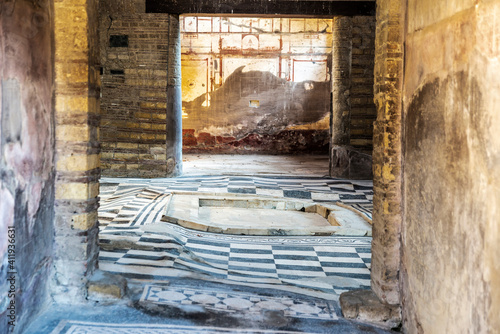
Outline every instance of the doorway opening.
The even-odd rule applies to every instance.
[[[335,65],[332,59],[335,19],[309,18],[261,18],[262,22],[253,17],[232,21],[233,17],[193,17],[194,31],[184,31],[179,55],[191,61],[181,83],[162,66],[174,59],[169,46],[177,41],[171,34],[178,21],[180,30],[185,29],[187,17],[148,15],[148,20],[126,17],[114,20],[110,34],[128,34],[128,45],[106,46],[106,65],[103,72],[103,175],[101,179],[100,242],[99,269],[131,279],[158,281],[182,277],[223,283],[224,288],[232,284],[305,293],[334,301],[345,290],[370,287],[370,236],[325,236],[319,239],[315,235],[287,236],[285,241],[281,235],[227,235],[187,228],[180,224],[158,224],[171,192],[211,192],[219,194],[248,194],[324,202],[340,202],[371,217],[372,182],[327,178],[330,140],[330,93]],[[193,140],[190,150],[200,156],[204,153],[223,153],[234,158],[231,166],[225,161],[208,173],[206,165],[179,178],[166,178],[165,131],[170,126],[164,111],[170,101],[164,90],[170,83],[193,88],[183,107],[184,141]],[[362,95],[371,73],[361,59],[371,57],[369,38],[354,38],[369,33],[359,28],[351,41],[348,57],[353,57],[354,44],[357,50],[348,70],[351,78],[359,80],[353,90],[351,107],[366,104],[370,97]],[[264,153],[275,161],[262,162],[252,173],[255,155],[230,155],[226,153]],[[312,167],[316,162],[307,153],[323,147],[322,173]],[[296,154],[301,164],[284,160],[278,153]],[[351,25],[363,26],[370,18],[352,20]],[[315,53],[316,44],[324,41],[323,51]],[[136,33],[131,24],[141,24],[141,33]],[[322,145],[316,145],[316,138],[323,138]],[[351,117],[353,124],[359,124],[358,118]],[[115,126],[115,134],[105,131]],[[274,171],[264,168],[266,164],[273,166]],[[283,178],[284,170],[293,174]],[[306,133],[314,133],[309,141]],[[147,45],[149,52],[140,52]],[[235,165],[241,174],[235,175]],[[280,23],[280,31],[273,28]],[[228,31],[221,31],[224,23]],[[200,34],[200,26],[207,30]],[[209,46],[200,43],[209,40]]]
[[[215,154],[316,155],[315,160],[321,160],[324,165],[323,176],[328,173],[327,168],[329,141],[331,72],[332,38],[332,18],[313,18],[283,17],[189,16],[180,16],[182,80],[183,150],[188,169],[191,162],[199,163],[200,155]],[[266,172],[265,165],[261,165],[261,172]]]

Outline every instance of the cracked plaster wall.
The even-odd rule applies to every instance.
[[[52,268],[55,170],[54,165],[55,142],[54,131],[54,113],[52,101],[53,88],[52,37],[53,8],[51,1],[34,1],[20,0],[18,1],[5,1],[0,4],[0,126],[0,259],[2,266],[0,272],[0,328],[10,332],[20,333],[31,317],[50,302],[48,284]],[[8,259],[7,245],[14,239],[15,257]],[[11,301],[15,301],[15,319],[10,317]],[[8,238],[7,227],[15,227],[15,236]],[[15,327],[6,325],[9,320],[14,320]],[[9,272],[14,272],[15,281],[7,280],[14,276]]]
[[[331,69],[332,19],[251,17],[198,17],[186,16],[181,18],[182,42],[184,152],[205,152],[244,153],[249,152],[282,153],[327,153],[328,147],[330,75]]]

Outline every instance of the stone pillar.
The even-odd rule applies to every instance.
[[[350,133],[349,129],[351,109],[350,102],[351,74],[352,44],[352,17],[334,17],[333,33],[332,64],[332,107],[333,111],[332,120],[332,145],[349,145]]]
[[[403,59],[404,53],[402,40],[404,24],[403,5],[401,0],[377,0],[377,18],[375,54],[375,94],[374,98],[377,109],[377,119],[374,126],[373,172],[374,176],[372,261],[371,268],[371,286],[373,290],[382,301],[389,304],[400,304],[400,289],[399,284],[401,255],[400,257],[402,214],[402,180],[401,176],[402,158],[401,115],[402,117],[401,98],[403,75]]]
[[[166,111],[167,115],[166,143],[167,147],[167,177],[174,177],[182,174],[182,102],[181,79],[181,45],[179,19],[179,15],[170,15],[169,25],[168,46],[167,81],[167,107]]]
[[[346,177],[345,173],[346,167],[344,162],[345,154],[339,154],[338,150],[343,150],[350,142],[350,124],[351,108],[350,99],[351,77],[352,45],[352,17],[335,17],[333,27],[332,68],[332,91],[331,122],[330,165],[330,176],[339,177]]]
[[[55,236],[54,255],[55,271],[53,283],[53,295],[56,301],[62,303],[85,302],[86,292],[85,287],[87,280],[97,267],[98,251],[98,231],[97,216],[100,170],[100,150],[98,134],[99,116],[99,92],[100,80],[99,75],[98,21],[97,0],[59,0],[54,2],[55,50],[55,105],[56,154],[55,217]]]

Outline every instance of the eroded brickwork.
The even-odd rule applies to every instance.
[[[375,73],[374,96],[377,109],[377,117],[374,127],[373,176],[374,184],[374,196],[372,258],[372,289],[382,301],[392,304],[398,304],[400,300],[399,288],[400,264],[401,202],[402,198],[401,191],[401,100],[403,60],[403,45],[402,41],[404,20],[402,0],[378,0],[377,5],[377,19],[375,49]]]
[[[355,17],[335,17],[333,30],[332,79],[332,111],[330,157],[330,176],[353,179],[372,179],[372,148],[373,122],[376,115],[376,110],[373,100],[373,83],[375,18],[368,16],[359,16]]]
[[[166,146],[167,112],[167,69],[169,22],[169,14],[146,14],[142,13],[120,14],[119,4],[112,6],[107,3],[111,12],[106,12],[106,2],[101,2],[100,24],[101,28],[100,36],[102,76],[101,132],[103,176],[128,176],[157,177],[166,176],[167,166]],[[127,44],[116,44],[113,40],[114,36],[126,36]]]
[[[373,124],[376,118],[377,112],[373,99],[373,95],[375,50],[375,16],[357,16],[352,18],[352,56],[351,79],[350,102],[351,106],[350,125],[350,145],[357,150],[367,154],[372,154],[373,146]]]
[[[54,5],[55,15],[55,90],[56,162],[56,189],[55,193],[56,203],[54,259],[55,265],[55,272],[53,288],[53,295],[56,301],[63,303],[76,303],[85,301],[85,282],[97,267],[98,245],[98,235],[97,216],[100,171],[99,160],[99,69],[98,65],[99,59],[97,9],[97,0],[57,0]]]

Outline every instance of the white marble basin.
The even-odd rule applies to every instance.
[[[202,231],[230,234],[249,235],[335,235],[367,236],[371,235],[371,226],[368,219],[353,209],[334,204],[321,204],[308,200],[292,199],[240,194],[217,194],[205,193],[173,192],[165,208],[165,212],[161,220],[165,222],[178,224],[184,227]]]

